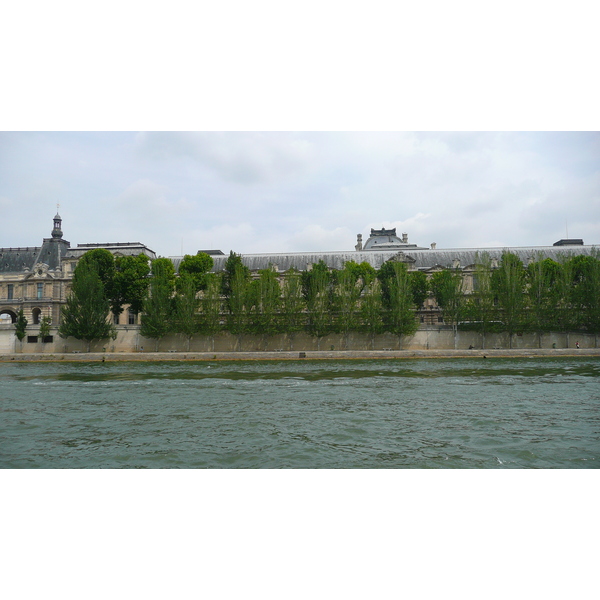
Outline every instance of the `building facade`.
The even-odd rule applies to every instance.
[[[156,254],[144,245],[138,242],[95,244],[79,244],[72,249],[70,242],[63,239],[62,222],[60,215],[56,213],[50,238],[44,238],[40,246],[17,248],[0,248],[0,327],[5,327],[16,322],[18,314],[21,308],[30,325],[39,325],[43,317],[49,317],[55,328],[60,322],[61,307],[65,304],[68,296],[75,267],[80,257],[89,250],[100,248],[108,249],[115,257],[119,256],[145,254],[151,259],[156,258]]]
[[[373,229],[364,245],[360,233],[354,250],[346,251],[251,254],[240,255],[242,261],[256,277],[261,269],[272,269],[282,277],[291,267],[303,272],[322,261],[332,270],[342,269],[347,262],[367,263],[378,270],[389,260],[405,263],[409,271],[420,271],[428,275],[449,268],[462,271],[463,276],[463,289],[467,295],[473,291],[476,268],[485,253],[492,267],[499,265],[503,253],[508,251],[517,255],[525,265],[546,258],[556,260],[575,255],[592,255],[598,247],[583,244],[581,239],[561,240],[550,246],[495,248],[471,248],[437,249],[434,243],[429,248],[408,242],[408,234],[396,235],[396,229]],[[145,254],[151,261],[157,257],[154,251],[138,242],[99,243],[79,244],[75,247],[63,238],[62,218],[56,213],[50,238],[44,238],[39,247],[0,248],[0,330],[10,330],[14,335],[14,324],[21,308],[28,321],[26,345],[38,343],[37,330],[44,316],[50,318],[54,333],[60,323],[61,309],[69,295],[73,274],[78,261],[87,251],[100,248],[110,251],[115,257]],[[423,328],[444,324],[442,314],[434,299],[430,296],[417,311],[417,317]],[[113,321],[124,330],[139,329],[139,316],[126,311]],[[220,251],[207,251],[213,258],[213,272],[223,272],[228,256]],[[0,352],[11,352],[14,336],[5,336],[1,339],[10,339],[6,344],[0,343]],[[176,273],[183,257],[171,257]]]

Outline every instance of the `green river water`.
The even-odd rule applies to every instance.
[[[486,468],[598,468],[600,464],[600,359],[590,358],[451,359],[389,360],[81,363],[26,363],[0,364],[0,468],[250,468]]]

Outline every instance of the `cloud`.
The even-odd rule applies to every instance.
[[[374,132],[252,132],[50,133],[6,133],[0,137],[0,207],[4,208],[0,229],[2,245],[20,246],[37,244],[50,233],[56,202],[60,202],[65,238],[75,243],[95,241],[142,241],[161,254],[179,255],[183,238],[186,252],[209,247],[245,253],[255,252],[353,250],[357,232],[367,236],[371,227],[397,227],[398,233],[407,232],[410,241],[423,246],[458,247],[550,244],[565,236],[565,219],[569,219],[569,235],[597,244],[600,227],[600,135],[596,133]],[[28,230],[23,230],[23,214],[27,215]]]
[[[320,225],[314,224],[303,228],[303,229],[292,234],[289,238],[289,247],[295,251],[325,251],[329,249],[343,249],[352,250],[356,242],[356,235],[346,227],[338,227],[331,229],[326,229]]]
[[[136,218],[153,221],[157,218],[171,219],[175,216],[190,212],[196,204],[184,198],[173,199],[168,197],[173,194],[168,187],[150,180],[145,179],[137,181],[130,185],[120,194],[116,197],[115,202],[120,208],[135,214]]]
[[[283,134],[218,132],[176,132],[172,133],[158,132],[139,133],[136,139],[137,149],[140,154],[157,159],[170,159],[187,158],[212,171],[225,181],[241,184],[263,183],[301,174],[305,169],[311,154],[311,144],[307,140],[293,134]]]

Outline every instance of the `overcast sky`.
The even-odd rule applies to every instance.
[[[600,245],[600,139],[597,108],[596,19],[587,16],[588,3],[574,0],[567,11],[532,2],[507,0],[502,11],[470,1],[401,4],[376,1],[365,7],[321,0],[283,8],[271,2],[211,4],[200,16],[176,1],[168,12],[136,3],[115,3],[119,16],[92,8],[75,13],[67,6],[37,5],[34,19],[28,5],[11,4],[5,17],[11,24],[0,38],[0,50],[8,56],[0,105],[0,246],[39,245],[50,233],[58,202],[65,236],[71,243],[140,241],[164,257],[214,248],[237,253],[352,250],[359,232],[365,240],[371,228],[395,227],[417,245],[444,247],[548,245],[567,235]]]
[[[42,238],[49,236],[58,203],[65,237],[70,243],[140,241],[165,257],[211,248],[241,253],[352,250],[359,232],[365,240],[371,227],[396,227],[399,234],[406,232],[411,242],[426,246],[436,241],[438,248],[549,245],[567,235],[600,245],[600,133],[348,133],[226,132],[60,133],[10,132],[0,134],[0,204],[2,211],[0,246],[40,245]]]

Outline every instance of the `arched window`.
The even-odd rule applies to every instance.
[[[40,308],[33,308],[32,313],[33,324],[35,325],[40,324],[40,320],[41,310]]]

